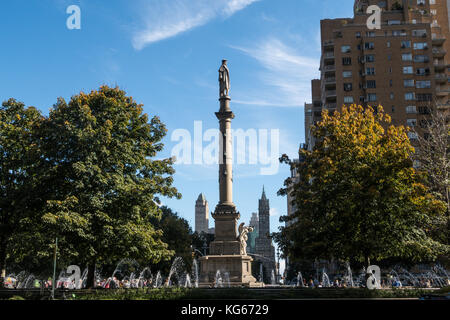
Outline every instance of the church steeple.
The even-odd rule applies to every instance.
[[[267,198],[265,192],[265,188],[263,184],[262,198],[261,196],[262,201],[263,200],[267,200]]]

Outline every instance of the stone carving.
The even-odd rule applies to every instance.
[[[253,231],[254,230],[253,227],[245,227],[245,223],[241,223],[239,227],[239,232],[240,250],[240,254],[246,256],[247,254],[246,248],[247,248],[248,233]]]
[[[219,70],[219,74],[220,92],[220,97],[228,97],[230,88],[230,74],[229,70],[227,66],[227,60],[222,60],[222,64]]]

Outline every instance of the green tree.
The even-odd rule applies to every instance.
[[[299,172],[298,180],[286,179],[284,188],[279,193],[284,196],[289,191],[293,199],[293,204],[298,210],[292,215],[281,219],[291,224],[282,228],[276,236],[276,240],[291,260],[322,258],[327,259],[335,258],[345,261],[355,260],[369,264],[371,260],[381,260],[391,258],[404,258],[410,261],[433,260],[440,254],[448,251],[448,247],[430,237],[430,231],[434,220],[442,218],[445,211],[445,204],[435,199],[422,183],[422,178],[412,166],[411,158],[414,152],[407,135],[408,129],[402,126],[397,127],[390,125],[390,117],[379,107],[378,112],[353,105],[349,108],[343,107],[342,112],[335,112],[333,116],[323,111],[323,120],[312,128],[312,133],[318,142],[313,151],[300,150],[300,156],[304,161],[293,163],[284,155],[281,161],[289,164]]]
[[[42,220],[49,233],[60,238],[60,247],[65,249],[70,258],[80,264],[85,263],[88,267],[88,286],[94,286],[94,272],[96,264],[110,264],[124,258],[132,258],[137,260],[155,263],[163,259],[168,259],[172,253],[162,239],[162,232],[155,229],[151,222],[151,218],[160,216],[161,212],[156,202],[157,196],[182,197],[172,185],[174,172],[172,159],[154,159],[163,148],[161,141],[167,130],[158,117],[153,117],[149,122],[147,114],[143,114],[143,106],[137,103],[123,91],[118,88],[103,87],[88,94],[82,92],[72,97],[68,104],[61,97],[50,112],[48,119],[40,127],[41,147],[50,169],[43,179],[50,187],[48,204]]]
[[[168,249],[174,252],[174,256],[183,258],[187,268],[191,268],[193,258],[192,253],[192,230],[189,225],[188,221],[183,218],[179,217],[177,213],[172,211],[173,210],[163,205],[161,208],[162,212],[161,220],[156,218],[152,219],[152,223],[157,230],[162,230],[163,234],[162,237],[162,241],[168,245]],[[171,261],[162,261],[157,265],[157,269],[161,270],[164,274],[168,274],[171,266]]]
[[[35,168],[39,162],[39,152],[33,132],[35,126],[43,119],[38,110],[33,107],[26,108],[24,104],[11,98],[0,106],[0,272],[0,286],[4,285],[3,280],[5,276],[8,252],[12,246],[12,237],[24,232],[36,212],[40,199],[33,194],[36,181]]]

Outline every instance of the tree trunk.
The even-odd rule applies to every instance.
[[[2,288],[4,287],[4,283],[6,276],[6,260],[7,248],[7,244],[6,237],[1,237],[0,240],[0,288]]]
[[[94,259],[88,266],[88,272],[87,279],[86,288],[90,289],[95,288],[96,283],[94,282],[96,281],[95,276],[95,270],[96,262]]]

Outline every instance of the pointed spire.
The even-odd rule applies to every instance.
[[[267,198],[266,199],[265,188],[263,184],[263,188],[262,197],[261,199],[266,200]]]

